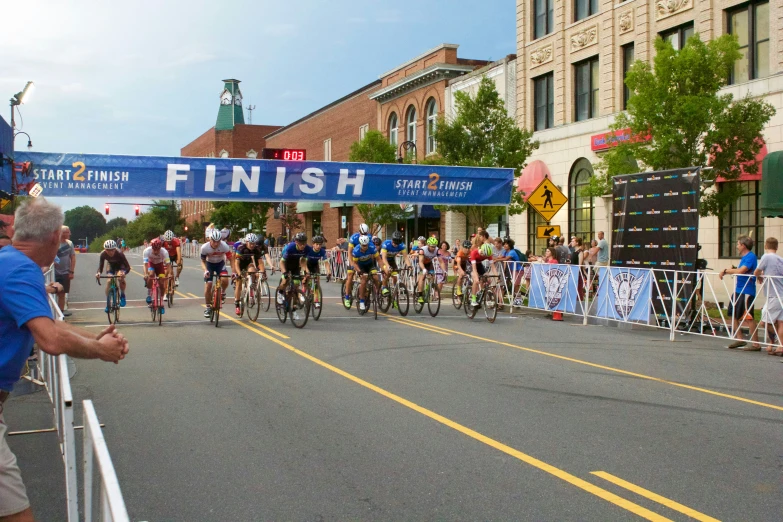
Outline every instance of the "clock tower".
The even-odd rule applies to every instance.
[[[224,88],[220,95],[220,105],[216,123],[215,130],[232,130],[236,124],[245,124],[242,105],[242,95],[239,86],[240,81],[235,79],[224,80]]]

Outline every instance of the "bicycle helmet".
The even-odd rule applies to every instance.
[[[378,237],[373,237],[373,241],[372,239],[374,245],[381,245],[381,239]]]
[[[173,231],[169,230],[167,230],[163,235],[163,240],[166,241],[171,241],[173,240],[175,236]]]
[[[319,235],[318,235],[313,238],[313,244],[321,244],[325,243],[325,240],[323,236]]]
[[[359,228],[359,232],[361,235],[365,235],[369,234],[369,230],[370,232],[368,225],[363,223],[364,224],[361,224]]]
[[[254,244],[258,243],[259,239],[257,235],[253,233],[249,233],[245,238],[246,242]]]
[[[479,251],[482,256],[488,257],[492,255],[492,248],[490,244],[486,243],[482,245],[481,246],[479,250]]]
[[[225,240],[228,239],[228,238],[230,234],[230,229],[226,228],[224,228],[220,231],[221,237],[221,239]]]
[[[428,246],[437,246],[438,244],[438,239],[435,237],[429,237],[426,242]]]
[[[391,240],[392,238],[393,243],[398,243],[402,242],[403,238],[402,232],[396,231],[392,234]]]
[[[220,231],[216,229],[211,229],[213,230],[210,230],[208,235],[208,239],[212,241],[221,241],[222,237],[221,233]]]
[[[426,241],[426,238],[423,236],[419,236],[417,239],[417,241]]]
[[[117,243],[113,240],[106,240],[103,245],[104,249],[108,249],[109,250],[118,248],[117,247]]]
[[[307,239],[306,233],[302,232],[298,232],[294,237],[294,241],[300,243],[306,243]]]
[[[359,239],[359,245],[362,246],[368,246],[370,242],[370,238],[367,236],[360,236]]]
[[[462,248],[466,248],[470,249],[472,246],[472,245],[471,241],[467,240],[466,240],[462,242]]]
[[[159,238],[155,238],[150,242],[150,246],[151,246],[153,250],[158,250],[162,247],[162,243],[160,239]]]

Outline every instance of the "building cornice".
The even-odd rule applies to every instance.
[[[468,65],[446,64],[435,64],[388,86],[370,95],[370,99],[376,100],[383,103],[403,95],[415,89],[443,80],[450,80],[459,76],[472,72],[476,67]]]
[[[384,73],[379,76],[379,79],[381,79],[407,67],[432,54],[442,49],[458,49],[459,45],[457,44],[444,43],[423,53],[413,58],[402,64],[397,66],[393,69]]]

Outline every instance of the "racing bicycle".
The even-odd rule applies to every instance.
[[[120,277],[116,275],[110,276],[100,276],[95,279],[100,287],[101,286],[100,279],[109,279],[109,289],[107,297],[108,319],[110,324],[115,324],[119,322],[121,306],[120,305],[120,290],[116,280]]]
[[[490,275],[486,274],[479,277],[479,290],[476,296],[476,306],[472,305],[471,300],[472,287],[469,287],[465,290],[463,299],[465,313],[468,318],[473,319],[479,307],[483,307],[486,318],[490,323],[494,322],[496,317],[498,308],[497,297],[497,275]]]

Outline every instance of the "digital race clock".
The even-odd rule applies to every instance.
[[[289,149],[267,148],[263,148],[261,155],[261,159],[267,159],[291,161],[306,161],[306,149]]]

